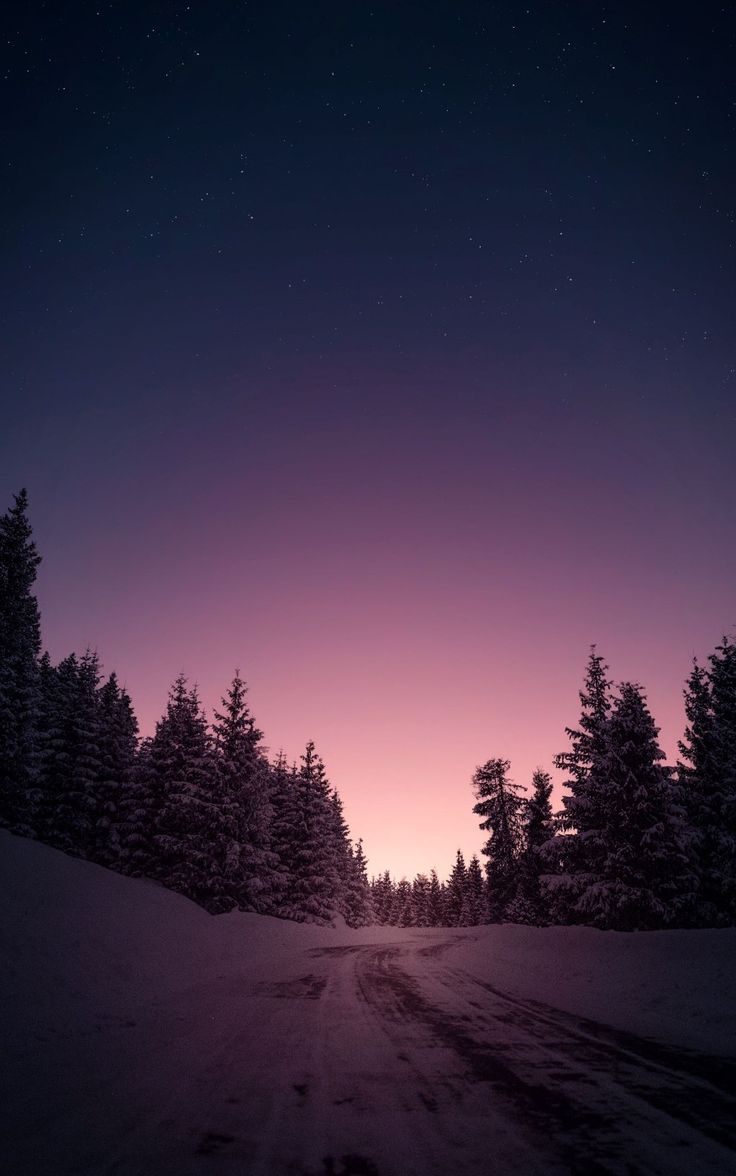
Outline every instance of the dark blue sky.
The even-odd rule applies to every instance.
[[[44,563],[39,585],[47,643],[57,657],[90,641],[128,681],[148,729],[163,705],[166,684],[181,667],[200,679],[208,706],[237,661],[253,685],[255,710],[274,746],[314,735],[360,825],[370,825],[365,771],[349,752],[372,738],[360,686],[367,651],[383,642],[390,653],[366,675],[366,692],[391,695],[398,780],[413,788],[424,769],[421,728],[411,725],[429,671],[457,708],[437,774],[465,794],[475,758],[509,754],[524,773],[560,749],[589,642],[599,639],[617,677],[642,677],[659,707],[668,749],[675,747],[681,685],[692,653],[705,654],[734,620],[735,408],[735,17],[731,5],[438,3],[251,5],[216,0],[208,3],[18,4],[5,16],[3,414],[0,473],[4,500],[26,483]],[[548,701],[517,731],[503,707],[520,716],[543,679]],[[448,830],[448,855],[465,833]]]

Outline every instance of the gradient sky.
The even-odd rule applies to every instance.
[[[293,757],[314,737],[374,871],[448,870],[458,845],[468,854],[481,848],[468,780],[478,762],[505,755],[522,784],[565,746],[590,642],[597,642],[614,676],[644,683],[670,757],[683,727],[681,689],[693,655],[705,656],[736,620],[735,88],[736,19],[731,5],[444,3],[120,3],[13,5],[4,52],[1,509],[24,484],[43,561],[38,585],[46,643],[55,659],[92,644],[131,690],[144,733],[150,732],[180,669],[196,680],[209,710],[239,665],[268,745]]]

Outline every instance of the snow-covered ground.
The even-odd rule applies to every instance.
[[[733,997],[736,931],[616,934],[577,928],[534,929],[512,926],[443,930],[317,928],[239,914],[213,918],[188,901],[145,881],[130,880],[0,832],[0,1006],[3,1023],[0,1075],[0,1166],[12,1176],[152,1176],[215,1171],[246,1176],[456,1176],[491,1173],[734,1173],[736,1014]]]

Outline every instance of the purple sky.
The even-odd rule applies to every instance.
[[[681,689],[693,655],[705,656],[736,621],[734,343],[733,108],[725,100],[735,28],[726,10],[677,11],[475,4],[325,6],[268,14],[217,1],[202,8],[133,4],[90,12],[81,4],[16,12],[5,88],[16,119],[8,131],[3,329],[6,364],[0,478],[4,499],[26,484],[43,563],[39,583],[45,640],[54,658],[91,643],[129,685],[145,732],[162,712],[170,680],[183,668],[210,709],[239,665],[268,745],[295,758],[313,737],[375,869],[448,871],[455,850],[481,847],[468,782],[479,761],[505,755],[521,783],[564,748],[590,643],[597,642],[615,677],[643,682],[670,756],[683,727]]]

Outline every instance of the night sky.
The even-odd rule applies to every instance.
[[[43,561],[38,584],[46,644],[55,659],[92,644],[131,690],[144,733],[150,733],[179,670],[196,680],[209,711],[239,665],[268,745],[295,758],[312,736],[375,870],[447,872],[457,845],[470,854],[481,846],[468,783],[476,764],[506,755],[519,782],[565,747],[590,642],[597,642],[614,676],[643,682],[671,758],[683,725],[681,689],[693,655],[705,656],[736,621],[736,376],[734,250],[736,211],[736,19],[732,5],[442,3],[118,3],[12,4],[4,37],[1,510],[24,484]]]

